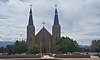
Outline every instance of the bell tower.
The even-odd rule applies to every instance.
[[[56,41],[59,40],[60,36],[61,38],[61,28],[59,22],[58,13],[57,9],[57,5],[55,5],[55,14],[54,19],[54,23],[52,27],[52,33],[53,43],[54,45]]]
[[[33,22],[32,9],[32,5],[30,5],[30,6],[29,19],[29,21],[27,27],[27,42],[29,46],[33,44],[35,41],[35,27],[33,23]]]

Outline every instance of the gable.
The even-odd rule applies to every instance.
[[[52,35],[43,27],[36,35],[36,36],[45,34],[50,35]]]
[[[51,40],[51,35],[44,27],[36,34],[35,39],[37,43],[38,43],[44,39],[46,40],[46,42],[52,41]]]

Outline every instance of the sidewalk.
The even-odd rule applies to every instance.
[[[89,56],[92,58],[100,58],[97,56]]]

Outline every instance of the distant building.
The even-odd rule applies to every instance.
[[[29,46],[30,46],[35,43],[39,45],[41,48],[43,53],[53,52],[51,51],[53,51],[52,47],[53,43],[54,45],[56,41],[60,39],[59,38],[61,37],[61,28],[59,23],[58,14],[57,8],[55,5],[55,10],[54,23],[52,27],[52,34],[49,32],[47,30],[43,25],[43,27],[35,36],[35,25],[33,23],[32,10],[32,5],[30,8],[29,19],[29,21],[27,27],[27,42]]]

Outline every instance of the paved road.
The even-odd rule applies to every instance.
[[[66,58],[64,59],[60,59],[63,60],[100,60],[100,58]],[[30,58],[26,59],[27,58],[23,59],[25,58],[21,59],[0,59],[1,60],[36,60],[34,58]],[[43,60],[44,60],[44,59],[43,58]],[[47,60],[47,59],[46,58],[46,60]]]
[[[38,58],[14,58],[4,59],[0,59],[1,60],[100,60],[100,58],[99,58],[96,56],[91,56],[91,58],[40,58],[42,59]]]
[[[100,60],[99,58],[66,58],[68,59],[63,59],[66,60]]]

